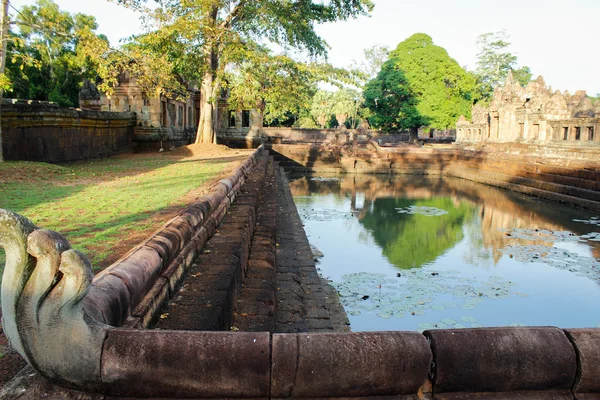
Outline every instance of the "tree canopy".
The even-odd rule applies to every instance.
[[[373,6],[370,0],[340,0],[324,2],[320,1],[294,0],[287,1],[271,0],[250,1],[246,0],[187,0],[183,1],[169,0],[160,1],[158,8],[153,10],[143,7],[145,0],[118,0],[118,2],[143,11],[162,37],[168,37],[169,41],[162,42],[166,52],[169,47],[176,48],[178,52],[192,50],[194,57],[184,57],[177,59],[181,69],[201,76],[201,85],[202,109],[197,138],[197,142],[215,142],[215,119],[216,113],[215,100],[225,73],[225,67],[231,62],[238,62],[246,58],[252,47],[243,45],[253,40],[266,41],[301,50],[312,56],[326,55],[326,43],[317,33],[314,28],[315,24],[342,20],[368,13]],[[198,56],[202,62],[197,62]]]
[[[454,59],[450,57],[445,49],[434,44],[431,37],[422,33],[417,33],[402,42],[391,53],[391,57],[398,69],[404,72],[406,79],[411,90],[418,100],[417,109],[420,114],[428,120],[428,126],[438,129],[446,129],[454,126],[460,115],[470,116],[475,88],[475,80],[472,75],[466,72]]]
[[[485,101],[489,100],[492,96],[495,87],[503,85],[507,76],[509,71],[513,71],[513,76],[520,84],[525,85],[531,80],[532,74],[530,68],[526,66],[517,68],[517,56],[507,50],[510,45],[510,36],[504,31],[486,33],[478,36],[476,43],[479,50],[477,57],[477,67],[475,73],[477,78],[478,90],[481,97]]]
[[[236,109],[256,109],[268,124],[276,120],[284,120],[290,115],[297,115],[305,104],[309,103],[315,90],[315,75],[310,65],[298,62],[285,55],[273,55],[267,48],[259,48],[249,53],[247,58],[226,75],[226,85],[229,90],[228,102],[230,107]]]
[[[363,94],[365,101],[364,105],[371,111],[369,122],[373,127],[386,131],[397,130],[410,129],[415,132],[418,127],[428,124],[427,118],[420,114],[417,108],[418,101],[408,82],[404,73],[396,64],[396,60],[392,58],[384,63],[381,70],[376,77],[366,84]]]
[[[385,130],[411,129],[411,139],[416,140],[416,130],[421,126],[427,126],[438,129],[446,129],[453,126],[461,115],[470,116],[475,92],[475,78],[464,70],[442,47],[435,45],[428,35],[418,32],[402,42],[390,53],[390,57],[383,65],[377,77],[367,83],[364,94],[365,102],[371,113],[369,120],[372,126]]]
[[[63,106],[77,107],[79,102],[79,90],[84,79],[95,81],[98,71],[97,57],[103,53],[99,48],[108,49],[108,42],[106,38],[95,33],[97,26],[94,16],[75,14],[60,10],[57,4],[50,0],[38,0],[34,5],[22,7],[11,25],[18,28],[10,31],[7,45],[8,49],[6,63],[6,80],[4,88],[10,96],[36,100],[53,101]]]

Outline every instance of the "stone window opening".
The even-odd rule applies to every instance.
[[[524,123],[519,123],[519,129],[518,138],[521,139],[523,138],[524,134]]]
[[[237,127],[236,126],[235,110],[230,110],[229,113],[228,122],[228,127],[233,128]]]
[[[244,128],[248,128],[250,125],[250,111],[248,110],[243,110],[242,113],[242,127]]]
[[[537,140],[539,139],[540,125],[538,124],[533,124],[532,126],[531,137],[532,139]]]
[[[168,123],[167,108],[167,103],[164,101],[162,101],[162,120],[161,124],[163,127],[167,127]]]
[[[178,108],[177,124],[179,127],[183,127],[184,116],[183,115],[184,110],[183,106],[179,105]]]
[[[563,140],[568,140],[569,128],[567,127],[563,127]]]
[[[175,104],[171,103],[168,103],[168,113],[170,121],[170,124],[168,124],[172,127],[175,127],[176,125],[176,108]]]
[[[580,127],[576,127],[575,130],[575,140],[579,141],[581,138],[581,129]]]
[[[588,127],[588,141],[594,141],[594,127]]]

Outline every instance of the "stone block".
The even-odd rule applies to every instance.
[[[105,393],[110,396],[151,397],[175,398],[179,397],[194,398],[268,398],[270,382],[270,336],[268,332],[256,333],[235,332],[143,331],[113,330],[109,334],[105,343],[102,361],[102,378]]]
[[[163,261],[163,265],[167,266],[171,263],[178,253],[180,243],[180,239],[178,235],[172,232],[170,233],[165,233],[162,229],[144,243],[144,245],[156,250],[159,254]]]
[[[131,310],[137,305],[151,288],[161,272],[162,266],[162,259],[157,251],[147,246],[141,246],[135,250],[124,259],[113,265],[103,272],[103,274],[109,274],[118,277],[124,281],[130,293],[131,305]]]
[[[157,319],[158,315],[168,303],[170,291],[169,288],[169,282],[163,278],[159,278],[141,301],[132,312],[132,316],[140,318],[140,323],[143,328],[147,328]]]
[[[204,209],[198,203],[194,203],[187,207],[180,215],[181,217],[186,219],[191,227],[194,233],[200,228],[204,220]]]
[[[130,309],[131,299],[130,291],[123,280],[113,275],[107,274],[95,278],[86,296],[83,301],[85,310],[92,315],[101,314],[106,324],[117,327],[128,317]]]
[[[371,333],[321,334],[273,334],[271,396],[277,398],[305,398],[415,395],[429,374],[432,355],[425,337],[415,332],[369,332]]]
[[[437,394],[434,396],[435,400],[574,400],[571,391],[562,391],[521,391],[517,392],[483,393],[475,393],[467,392],[451,393]]]
[[[600,329],[567,329],[565,332],[575,346],[577,351],[577,360],[579,367],[579,372],[574,386],[573,391],[578,399],[600,399]]]
[[[185,257],[182,255],[180,255],[174,259],[169,266],[164,269],[161,273],[161,277],[167,280],[169,284],[169,289],[171,293],[175,292],[179,287],[184,277],[186,271],[185,264]]]
[[[483,328],[427,331],[423,334],[430,340],[435,362],[434,379],[434,394],[453,392],[468,392],[472,393],[487,392],[548,391],[569,390],[574,383],[577,366],[575,351],[564,332],[557,328],[549,327],[504,327],[500,328]]]
[[[190,241],[195,231],[194,227],[186,217],[180,215],[176,217],[170,222],[168,224],[166,228],[173,229],[180,234],[182,239],[181,244],[180,250],[187,245]]]

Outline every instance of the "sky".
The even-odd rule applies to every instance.
[[[370,16],[318,26],[316,31],[330,44],[329,61],[337,67],[348,67],[354,59],[359,62],[363,59],[363,49],[378,45],[385,45],[393,49],[402,41],[417,32],[426,33],[433,38],[434,43],[444,48],[462,66],[474,71],[476,65],[477,48],[475,42],[478,35],[505,29],[510,36],[512,44],[510,49],[518,58],[518,66],[528,65],[536,78],[540,74],[554,90],[586,90],[590,96],[600,93],[600,53],[597,49],[599,36],[598,25],[600,18],[600,0],[379,0],[373,0],[375,7]],[[104,33],[113,45],[119,45],[119,40],[143,30],[137,14],[107,0],[54,0],[61,9],[74,13],[79,12],[95,16],[99,25],[98,33]],[[35,0],[11,0],[11,5],[18,9],[23,5],[32,4]]]

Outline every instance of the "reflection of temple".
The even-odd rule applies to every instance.
[[[392,179],[379,176],[340,176],[338,181],[316,181],[308,179],[298,179],[290,184],[293,196],[308,196],[312,193],[331,194],[349,198],[353,209],[359,219],[363,218],[377,199],[386,198],[428,199],[434,197],[448,197],[457,205],[462,198],[477,206],[481,221],[481,232],[475,234],[481,237],[484,248],[490,249],[495,263],[503,256],[503,250],[509,245],[553,245],[547,239],[531,240],[519,239],[506,235],[506,229],[518,228],[529,229],[544,229],[552,231],[571,231],[578,235],[586,234],[593,230],[581,231],[581,225],[574,223],[569,215],[576,210],[570,209],[571,213],[559,213],[556,209],[563,206],[554,203],[551,210],[536,202],[528,202],[529,197],[468,181],[456,179],[448,179],[406,178],[396,177]],[[594,256],[600,259],[600,243],[588,242]],[[356,208],[357,198],[364,199],[358,208]]]
[[[472,112],[472,123],[461,117],[457,123],[457,141],[483,142],[518,142],[576,144],[600,144],[600,99],[593,103],[584,91],[578,91],[574,94],[555,92],[548,88],[541,76],[524,87],[514,80],[510,73],[503,88],[496,87],[490,107],[474,106]]]

